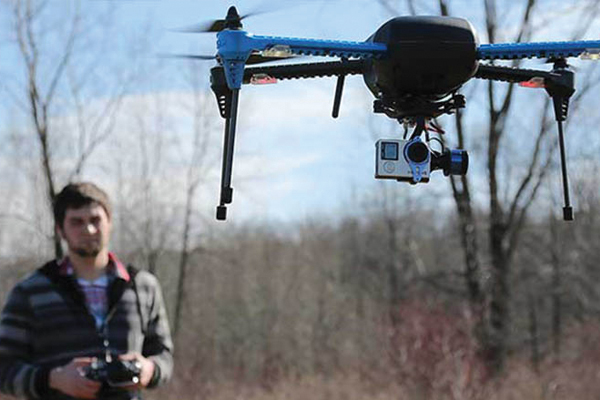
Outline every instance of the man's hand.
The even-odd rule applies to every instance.
[[[141,363],[140,381],[137,386],[144,388],[149,384],[152,378],[154,373],[155,365],[153,361],[143,356],[139,353],[135,352],[131,352],[118,356],[122,360],[126,360],[131,361],[136,360]]]
[[[87,399],[95,399],[97,393],[101,386],[100,382],[90,380],[84,377],[83,368],[90,365],[95,360],[92,358],[75,358],[68,364],[64,366],[52,369],[49,376],[49,384],[50,388],[57,390],[73,397]]]

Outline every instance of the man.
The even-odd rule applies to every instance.
[[[140,389],[154,387],[168,380],[172,372],[172,342],[160,287],[154,276],[149,273],[126,267],[108,249],[112,224],[111,209],[107,195],[92,183],[68,184],[57,196],[54,206],[54,214],[57,231],[68,246],[68,255],[63,259],[49,262],[22,281],[12,290],[0,317],[0,392],[32,399],[95,399],[140,399]],[[116,361],[117,357],[141,367],[139,378],[117,383],[100,380],[88,379],[90,368],[99,365],[98,361]]]

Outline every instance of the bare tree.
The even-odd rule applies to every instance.
[[[97,39],[90,33],[100,26],[102,30],[107,23],[104,18],[99,25],[93,12],[81,8],[81,3],[77,1],[61,3],[61,22],[57,23],[59,12],[46,1],[24,0],[4,2],[11,8],[14,35],[24,72],[24,86],[14,89],[15,84],[5,85],[15,103],[31,122],[31,129],[39,148],[39,160],[44,181],[47,204],[51,211],[55,197],[57,185],[80,177],[88,160],[101,144],[106,141],[113,131],[124,94],[133,77],[125,73],[130,69],[121,67],[122,74],[111,82],[115,87],[102,87],[109,92],[104,101],[97,101],[92,108],[85,90],[94,84],[94,73],[104,55],[93,50]],[[71,111],[68,103],[69,97],[72,101],[75,126],[73,130],[65,120],[58,122],[56,116],[60,110],[63,115]],[[60,153],[60,147],[73,140],[74,161]],[[63,252],[59,236],[52,232],[55,256],[60,257]],[[84,64],[81,57],[87,53],[93,56]]]
[[[40,15],[47,3],[28,0],[24,2],[19,1],[13,2],[14,26],[19,50],[26,68],[27,84],[27,112],[32,122],[34,131],[40,146],[40,159],[46,182],[47,189],[48,203],[53,204],[56,195],[55,184],[55,178],[52,166],[52,154],[49,141],[50,131],[49,113],[54,100],[58,84],[63,77],[66,66],[72,57],[74,44],[81,17],[78,5],[72,18],[69,22],[70,30],[53,72],[49,76],[49,80],[45,81],[43,76],[40,76],[40,58],[39,39],[36,33],[35,26]],[[56,256],[60,257],[62,253],[61,241],[56,231],[53,237]]]
[[[119,214],[126,217],[119,228],[128,233],[129,243],[125,244],[130,252],[134,252],[136,261],[139,265],[147,268],[152,274],[157,274],[160,258],[171,249],[175,233],[175,208],[171,206],[176,203],[178,197],[176,193],[179,183],[176,179],[170,179],[177,170],[176,164],[172,162],[173,148],[172,138],[174,133],[173,120],[171,116],[172,109],[167,108],[169,101],[168,94],[158,93],[150,97],[139,99],[140,108],[132,112],[135,123],[135,135],[130,143],[135,150],[127,158],[123,158],[120,152],[116,151],[117,164],[123,163],[125,169],[122,190],[128,195],[121,199],[125,202],[119,205]]]
[[[464,255],[464,278],[472,311],[478,321],[477,336],[481,343],[482,352],[494,371],[500,371],[504,363],[510,319],[509,310],[511,266],[529,210],[534,202],[552,161],[554,144],[549,144],[549,134],[553,125],[548,113],[549,101],[545,102],[540,113],[542,121],[537,131],[522,175],[514,178],[513,182],[503,183],[503,172],[500,159],[507,140],[509,128],[508,120],[516,116],[514,110],[515,98],[514,83],[500,89],[500,85],[490,81],[487,85],[488,123],[487,134],[487,165],[489,201],[487,234],[490,281],[484,285],[481,258],[482,247],[478,240],[479,235],[468,176],[451,177],[451,186],[459,217],[459,227]],[[534,33],[533,16],[538,5],[536,0],[524,0],[520,6],[522,10],[520,21],[513,38],[502,41],[517,42],[530,40]],[[489,43],[496,42],[501,25],[495,0],[484,0],[482,4],[485,15],[485,31]],[[467,129],[463,113],[457,112],[455,122],[459,147],[464,148]],[[590,16],[597,13],[597,2],[593,2],[584,12],[584,26],[573,33],[573,39],[582,35],[590,25]],[[437,3],[439,15],[451,15],[450,2],[441,0]],[[585,85],[573,100],[574,105],[590,88]],[[406,5],[413,15],[417,11],[413,1],[407,1]],[[393,9],[391,1],[379,0],[387,10]],[[514,61],[513,66],[518,66],[520,62]]]
[[[181,325],[182,312],[186,296],[186,287],[185,283],[188,275],[188,263],[189,259],[193,224],[193,211],[198,190],[206,179],[209,153],[208,146],[212,128],[207,113],[208,107],[215,107],[208,95],[207,90],[203,87],[199,72],[195,63],[189,63],[187,80],[192,91],[193,104],[190,109],[193,121],[192,140],[191,149],[192,153],[187,168],[185,187],[185,204],[183,220],[183,226],[178,271],[178,279],[175,306],[174,331],[178,332]]]

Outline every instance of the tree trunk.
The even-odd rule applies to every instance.
[[[182,240],[182,246],[178,271],[179,272],[177,288],[174,325],[174,334],[176,335],[179,331],[181,324],[181,317],[185,295],[185,284],[187,276],[187,271],[189,255],[189,235],[191,227],[191,221],[192,201],[194,197],[195,185],[191,185],[188,189],[187,193],[183,235]]]
[[[484,350],[487,346],[487,330],[485,316],[485,299],[481,284],[480,278],[481,268],[479,260],[479,248],[477,240],[477,231],[470,193],[468,177],[465,175],[460,177],[461,184],[459,188],[455,182],[459,179],[452,176],[450,177],[453,194],[459,218],[459,230],[464,257],[464,274],[466,287],[467,287],[470,310],[475,320],[474,331],[478,346],[480,350]],[[455,120],[458,139],[458,147],[462,149],[465,147],[464,140],[464,129],[462,117],[462,112],[458,109]]]
[[[555,218],[551,217],[551,247],[552,279],[552,287],[551,291],[552,297],[552,342],[554,355],[557,360],[560,358],[561,344],[561,327],[562,323],[561,302],[561,282],[560,259],[559,253],[560,251],[560,242],[558,238],[558,231],[557,222]]]
[[[490,366],[495,373],[499,373],[503,369],[506,353],[506,340],[508,332],[509,312],[509,290],[508,286],[509,264],[503,244],[506,236],[504,226],[497,223],[493,223],[490,228],[490,240],[491,262],[492,271],[491,276],[491,294],[489,314],[490,322],[489,342],[486,357]]]
[[[57,193],[55,187],[53,174],[51,166],[49,150],[47,140],[46,129],[44,128],[40,131],[37,132],[40,139],[42,164],[43,171],[47,186],[48,202],[51,216],[53,214],[53,207]],[[55,256],[58,260],[63,257],[63,250],[60,237],[55,228],[53,231],[53,239]]]
[[[388,303],[390,321],[394,332],[398,327],[400,321],[398,313],[398,305],[400,301],[400,281],[399,272],[397,266],[397,260],[399,256],[398,245],[398,227],[394,217],[392,216],[386,216],[386,223],[388,230],[387,234],[388,238],[388,253],[385,259],[385,263],[388,279],[387,278],[388,285],[389,305]]]
[[[534,369],[539,374],[539,365],[540,359],[539,344],[537,316],[537,308],[535,296],[530,294],[528,299],[529,307],[529,316],[530,324],[529,328],[530,334],[531,358],[531,362]]]

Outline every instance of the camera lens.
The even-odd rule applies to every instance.
[[[415,142],[407,144],[406,155],[409,161],[416,163],[422,163],[428,160],[429,154],[429,150],[426,145],[422,142]]]

